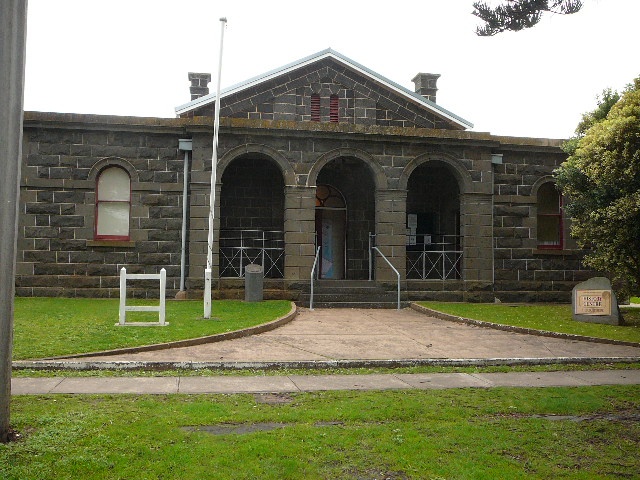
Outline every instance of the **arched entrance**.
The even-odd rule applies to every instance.
[[[428,161],[417,167],[409,177],[407,189],[407,279],[433,279],[444,280],[461,278],[462,258],[462,242],[460,234],[460,189],[456,178],[447,164],[439,161]]]
[[[325,270],[323,278],[357,280],[367,280],[369,272],[369,233],[375,231],[375,195],[376,187],[371,170],[365,162],[355,157],[337,157],[323,166],[317,177],[316,198],[316,233],[319,245],[331,238],[331,251],[333,270]],[[343,205],[340,207],[331,207],[326,205]]]
[[[346,235],[347,207],[342,193],[337,189],[329,185],[318,185],[316,189],[315,218],[317,237],[317,244],[321,249],[319,277],[325,279],[343,279],[346,271]]]
[[[220,245],[219,250],[220,278],[244,277],[244,268],[251,263],[262,264],[266,278],[284,278],[284,182],[282,173],[275,162],[265,155],[257,153],[250,153],[234,159],[225,169],[221,178],[220,211]]]

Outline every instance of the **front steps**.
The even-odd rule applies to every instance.
[[[374,281],[358,280],[315,280],[314,287],[313,308],[397,308],[397,290],[384,288]],[[301,293],[297,303],[301,306],[309,307],[310,297],[310,292]],[[409,306],[405,292],[401,292],[401,308]]]

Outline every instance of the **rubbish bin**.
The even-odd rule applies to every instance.
[[[263,266],[256,264],[250,264],[245,267],[245,302],[256,302],[263,301]]]

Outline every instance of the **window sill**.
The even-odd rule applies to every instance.
[[[538,255],[544,255],[557,256],[570,255],[574,253],[572,250],[560,249],[553,249],[549,248],[551,249],[535,249],[533,250],[533,254]]]
[[[87,247],[114,247],[127,248],[131,248],[135,247],[135,241],[111,240],[87,240]]]

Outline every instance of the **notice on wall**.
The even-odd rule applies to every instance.
[[[416,239],[415,228],[407,228],[406,233],[406,245],[410,245],[411,246],[416,245],[417,241]]]
[[[575,314],[584,315],[611,315],[611,290],[576,290],[575,307]]]

